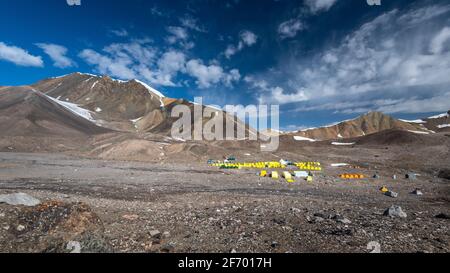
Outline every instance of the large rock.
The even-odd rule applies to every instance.
[[[406,218],[407,216],[407,215],[402,209],[400,206],[396,206],[394,205],[392,206],[384,212],[384,216],[388,216],[393,218],[397,217],[402,218]]]
[[[19,205],[30,206],[30,207],[38,205],[42,202],[39,200],[27,194],[23,193],[16,193],[14,194],[10,194],[0,195],[0,203],[5,203],[11,205]]]

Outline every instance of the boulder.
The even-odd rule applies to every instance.
[[[403,209],[399,206],[394,205],[392,206],[384,212],[384,216],[388,216],[393,218],[397,217],[402,218],[406,218],[407,216],[407,214],[402,210]]]
[[[31,207],[39,205],[41,202],[37,199],[27,194],[23,193],[13,193],[15,194],[10,194],[0,195],[0,203],[5,203],[11,205],[18,205],[29,206]]]

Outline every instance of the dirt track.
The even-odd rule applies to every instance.
[[[91,160],[52,154],[34,154],[0,153],[0,193],[25,192],[42,200],[61,200],[65,202],[85,202],[103,221],[105,238],[115,252],[157,252],[161,251],[196,252],[368,252],[367,243],[374,241],[379,243],[383,252],[446,252],[450,251],[449,220],[434,218],[437,214],[450,212],[449,199],[450,188],[448,182],[425,173],[413,181],[405,180],[400,170],[370,166],[359,170],[332,168],[327,164],[324,171],[316,176],[312,185],[300,180],[293,184],[256,176],[256,170],[219,170],[200,163],[186,164],[160,164]],[[15,244],[24,246],[14,250],[5,240],[10,234],[3,227],[0,232],[0,252],[20,251],[26,249],[28,242],[17,237]],[[372,176],[375,172],[381,174],[381,179],[368,179],[356,181],[345,181],[337,178],[338,173],[356,171]],[[409,216],[405,219],[385,217],[382,212],[392,205],[400,205]],[[400,195],[396,199],[385,196],[378,190],[384,184]],[[9,220],[10,206],[0,203],[0,212]],[[352,223],[341,223],[331,218],[337,214],[347,218]],[[155,239],[150,234],[154,229],[166,234]],[[419,187],[425,194],[421,197],[409,193]],[[395,173],[400,177],[397,181],[390,178]]]

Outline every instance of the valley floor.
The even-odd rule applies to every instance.
[[[369,252],[368,244],[372,242],[380,245],[382,252],[450,252],[450,220],[437,218],[438,214],[450,215],[450,185],[448,181],[436,177],[429,173],[423,173],[415,180],[404,180],[404,170],[391,167],[388,162],[367,165],[361,169],[336,168],[324,163],[324,171],[316,175],[312,184],[299,180],[291,185],[284,181],[258,177],[255,170],[221,170],[199,163],[185,164],[167,163],[161,164],[95,160],[56,154],[38,154],[0,153],[0,194],[24,192],[43,201],[60,201],[54,207],[81,202],[87,204],[99,221],[84,230],[94,235],[82,237],[70,236],[71,228],[78,224],[64,225],[64,229],[58,229],[59,220],[51,219],[52,224],[36,223],[54,215],[41,207],[39,213],[28,208],[0,204],[0,252],[23,252],[64,251],[64,246],[70,240],[80,241],[83,246],[89,246],[87,251],[138,252],[353,252]],[[339,179],[338,174],[346,172],[362,172],[370,177],[377,172],[382,178],[349,181]],[[391,205],[399,205],[407,214],[407,218],[391,218],[382,214]],[[383,185],[400,194],[397,199],[383,195],[379,190]],[[87,223],[92,217],[83,210],[78,210],[83,212],[81,218]],[[410,193],[419,187],[425,195],[419,197]],[[65,207],[64,214],[73,213],[74,209]],[[354,154],[349,156],[353,162],[358,161]],[[390,178],[395,174],[399,177],[396,181]]]

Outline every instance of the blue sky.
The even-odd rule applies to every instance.
[[[106,75],[125,80],[135,78],[145,81],[170,97],[193,99],[194,96],[202,96],[206,104],[280,104],[282,129],[291,130],[326,124],[355,117],[366,112],[376,110],[385,112],[397,117],[410,119],[447,111],[450,107],[450,3],[444,0],[440,1],[381,0],[381,6],[369,6],[365,0],[192,0],[188,1],[114,0],[81,0],[81,6],[69,6],[65,0],[0,0],[0,85],[24,85],[46,78],[78,71]]]

